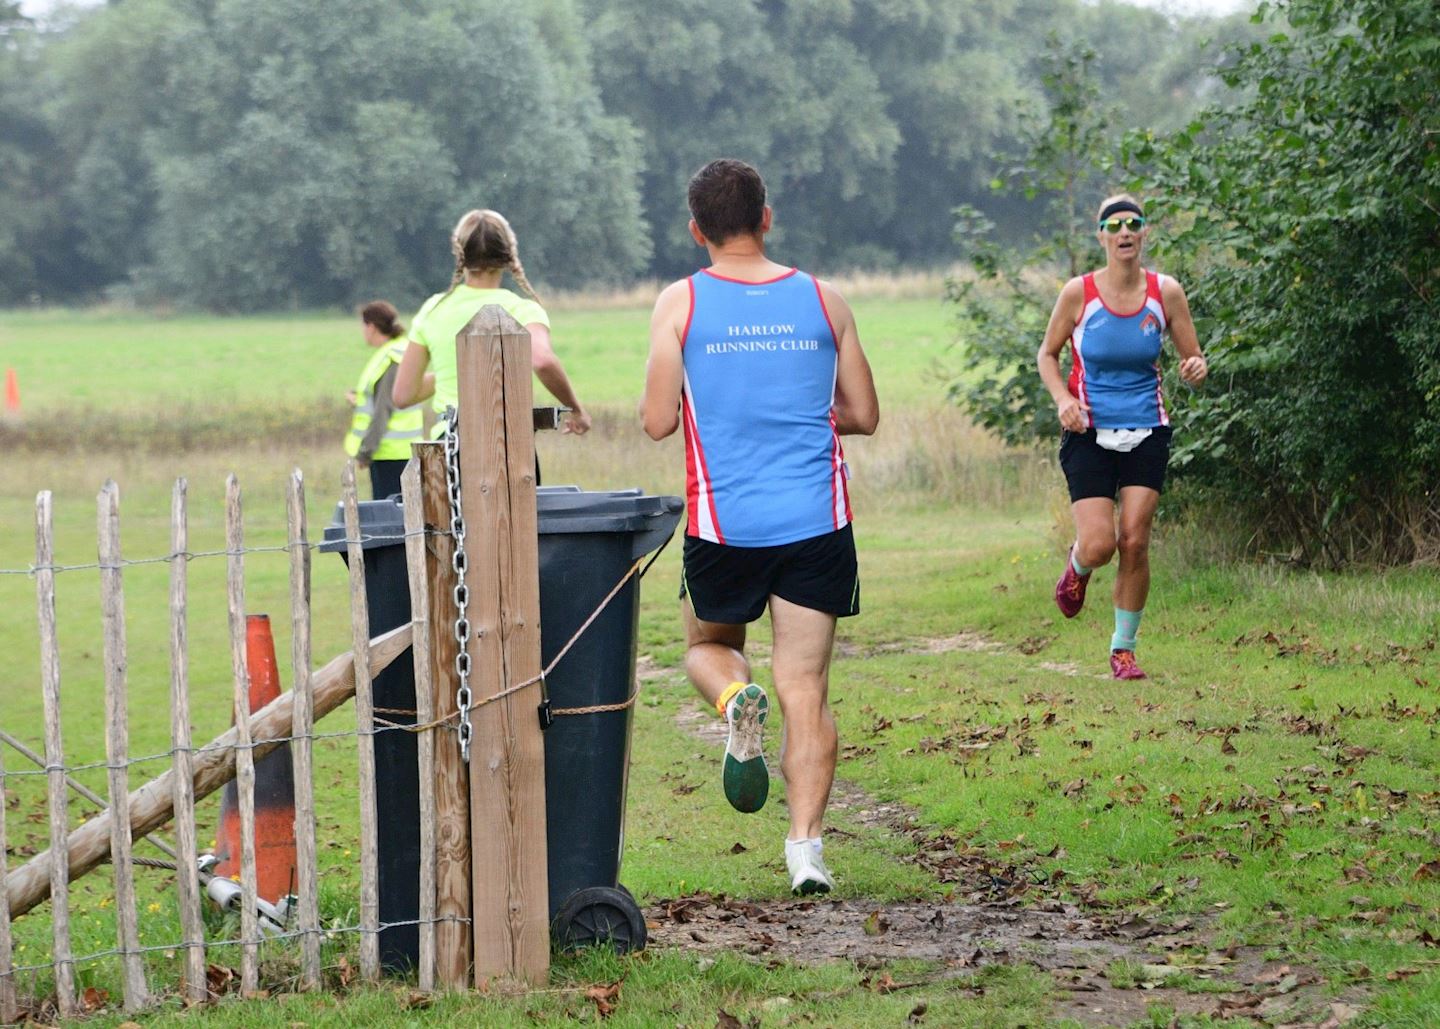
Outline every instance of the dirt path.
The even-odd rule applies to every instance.
[[[931,981],[964,977],[984,965],[1023,963],[1050,973],[1058,987],[1053,1015],[1097,1026],[1124,1026],[1148,1018],[1152,1005],[1168,1005],[1178,1016],[1203,1015],[1236,1020],[1236,1024],[1335,1029],[1359,1014],[1360,998],[1337,1000],[1327,995],[1321,978],[1309,969],[1265,961],[1258,947],[1210,951],[1208,927],[1185,918],[1164,924],[1131,912],[1087,911],[1062,898],[1041,872],[1000,862],[979,848],[923,825],[915,812],[902,804],[878,801],[854,783],[836,780],[830,808],[863,830],[910,837],[916,849],[904,858],[954,889],[952,902],[920,900],[883,904],[854,900],[799,899],[760,903],[702,893],[658,901],[646,910],[652,945],[702,953],[741,952],[763,959],[803,962],[849,960],[870,971],[860,986],[887,992],[922,988]],[[717,748],[723,746],[724,726],[696,703],[676,715],[677,727]],[[884,968],[899,958],[933,961],[942,971],[924,982],[896,982]],[[977,635],[963,634],[935,641],[915,641],[915,652],[1003,649]],[[641,678],[681,677],[676,670],[642,667]]]

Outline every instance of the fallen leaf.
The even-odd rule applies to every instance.
[[[907,1017],[908,1024],[919,1024],[928,1010],[928,1004],[922,1001],[916,1004],[912,1009]]]
[[[1267,984],[1277,982],[1291,973],[1291,967],[1287,964],[1283,964],[1259,974],[1254,981],[1258,984]]]
[[[433,994],[417,990],[410,990],[404,999],[401,1005],[408,1010],[423,1010],[429,1008],[433,1002]]]
[[[1223,738],[1220,750],[1221,754],[1232,755],[1239,753],[1231,742],[1231,736],[1228,735]]]
[[[105,1006],[109,999],[109,995],[107,991],[91,986],[84,990],[81,999],[82,1005],[87,1012],[94,1012]]]
[[[206,969],[207,990],[214,996],[219,996],[229,991],[233,986],[237,978],[235,970],[228,967],[215,964],[207,964]],[[344,962],[343,956],[340,960]]]
[[[608,1018],[614,1011],[618,1004],[621,985],[624,980],[623,975],[621,979],[609,984],[590,986],[586,991],[586,997],[594,1002],[600,1019]]]
[[[1357,1017],[1361,1012],[1360,1008],[1343,1002],[1333,1001],[1330,1005],[1330,1017],[1320,1024],[1320,1029],[1337,1029]]]
[[[886,932],[889,927],[889,923],[881,910],[876,908],[864,921],[863,928],[864,933],[869,936],[877,936]]]
[[[1440,878],[1440,859],[1436,859],[1425,863],[1419,866],[1414,875],[1414,879],[1423,881]]]
[[[1416,975],[1420,974],[1420,969],[1411,967],[1401,967],[1393,970],[1387,973],[1385,977],[1388,981],[1401,981]]]
[[[736,842],[728,851],[733,855],[737,855],[745,852],[749,849],[740,842]]]
[[[743,1029],[742,1024],[737,1017],[722,1009],[718,1009],[717,1014],[717,1021],[715,1029]]]

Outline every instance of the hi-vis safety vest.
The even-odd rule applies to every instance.
[[[373,392],[377,383],[393,363],[398,364],[404,355],[404,343],[379,347],[365,365],[355,388],[357,398],[351,429],[344,442],[344,450],[352,457],[356,456],[375,412]],[[392,410],[386,430],[370,459],[375,460],[408,460],[411,455],[410,443],[423,439],[424,402],[412,406]]]

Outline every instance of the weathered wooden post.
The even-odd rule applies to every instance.
[[[311,675],[311,634],[310,630],[311,566],[303,477],[298,468],[292,472],[287,491],[287,520],[289,537],[292,632],[291,643],[293,679],[292,750],[295,791],[296,891],[298,902],[297,928],[301,934],[301,987],[316,990],[321,984],[321,943],[318,904],[318,875],[313,767],[314,700]]]
[[[470,984],[471,956],[471,913],[469,791],[468,773],[461,757],[453,721],[457,717],[456,626],[455,585],[458,580],[453,567],[454,540],[450,534],[451,518],[443,443],[412,444],[412,451],[419,466],[423,523],[430,531],[425,538],[425,576],[429,607],[428,641],[433,720],[451,719],[434,738],[433,787],[435,802],[434,850],[436,902],[436,981],[444,989],[463,990]],[[417,675],[417,702],[420,681]]]
[[[412,663],[415,682],[416,724],[420,727],[417,742],[419,817],[419,905],[418,985],[423,992],[434,990],[436,973],[436,793],[430,786],[434,781],[436,735],[430,647],[430,607],[426,565],[426,541],[420,460],[411,459],[401,477],[405,534],[406,559],[411,611]]]
[[[258,991],[258,966],[259,934],[257,908],[254,789],[255,782],[253,741],[249,700],[249,675],[245,643],[246,637],[244,597],[243,544],[243,524],[241,492],[237,478],[232,473],[226,479],[226,521],[227,589],[233,684],[233,718],[235,725],[235,762],[241,845],[240,878],[241,890],[241,994],[246,997]]]
[[[376,981],[380,974],[378,875],[377,808],[375,780],[373,678],[368,667],[358,661],[355,668],[355,708],[357,723],[357,760],[360,801],[360,865],[361,877],[360,900],[360,973],[366,980]],[[361,541],[356,487],[355,464],[352,460],[346,464],[342,477],[342,487],[351,598],[352,635],[355,653],[360,653],[370,636],[363,548]]]
[[[176,882],[185,955],[184,988],[187,1003],[203,1003],[209,994],[205,970],[204,931],[198,880],[193,873],[198,853],[194,808],[194,760],[190,719],[188,645],[188,533],[187,482],[182,477],[175,482],[172,497],[172,520],[170,588],[171,640],[172,800],[176,830]]]
[[[7,874],[6,806],[4,802],[6,780],[4,768],[4,746],[0,743],[0,1023],[10,1023],[17,1020],[18,1012],[13,973],[13,955],[10,910],[6,880]]]
[[[488,699],[540,673],[538,552],[530,342],[528,333],[501,307],[487,304],[456,337],[459,391],[464,400],[458,415],[462,507],[466,523],[469,558],[463,577],[469,592],[471,686],[478,706],[472,710],[473,739],[469,763],[475,977],[513,977],[533,983],[545,982],[549,968],[549,942],[543,737],[538,713],[542,692],[538,682],[487,703]]]
[[[107,735],[106,745],[110,807],[117,810],[128,803],[128,751],[127,654],[119,516],[119,489],[112,479],[106,481],[97,499],[98,547],[101,580]],[[138,936],[138,915],[133,873],[131,827],[128,819],[111,819],[111,855],[114,877],[117,948],[121,958],[124,1008],[127,1012],[139,1010],[147,1004],[148,994]]]
[[[45,730],[45,761],[47,770],[50,852],[53,856],[47,870],[52,901],[52,948],[58,1009],[63,1018],[73,1017],[77,1012],[74,963],[71,945],[68,882],[74,866],[69,849],[66,782],[60,704],[60,667],[55,608],[52,494],[45,490],[37,496],[36,547],[35,563]],[[12,916],[26,910],[13,896],[9,899]],[[7,876],[7,891],[14,893],[21,875]],[[108,831],[104,840],[108,854]]]

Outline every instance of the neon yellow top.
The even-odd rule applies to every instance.
[[[548,315],[539,303],[503,288],[480,289],[462,283],[447,293],[435,294],[425,302],[413,320],[408,336],[409,340],[427,349],[430,355],[429,369],[435,374],[435,392],[430,402],[437,415],[443,415],[447,406],[458,406],[458,381],[455,338],[480,308],[492,304],[500,305],[522,326],[540,324],[549,327]]]

